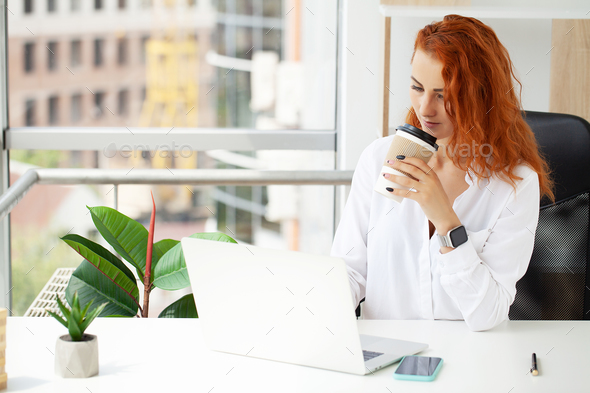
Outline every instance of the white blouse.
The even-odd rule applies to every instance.
[[[516,174],[524,179],[517,182],[516,192],[510,184],[495,177],[477,182],[474,174],[472,182],[467,172],[465,180],[470,187],[453,202],[453,209],[466,229],[469,237],[468,242],[445,254],[441,254],[436,232],[430,239],[428,220],[417,202],[406,198],[399,204],[373,191],[393,136],[375,140],[363,151],[353,176],[351,190],[332,245],[331,255],[343,258],[347,265],[355,308],[361,299],[366,298],[362,307],[364,319],[428,319],[465,320],[470,329],[476,331],[490,329],[508,318],[509,307],[514,300],[516,283],[526,272],[534,246],[534,234],[538,223],[540,193],[538,175],[530,167],[523,165],[517,167]]]

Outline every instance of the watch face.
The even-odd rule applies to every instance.
[[[468,236],[464,226],[461,226],[457,228],[450,232],[449,236],[450,236],[453,247],[457,247],[462,244],[468,241]]]

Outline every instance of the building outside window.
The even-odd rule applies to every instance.
[[[30,99],[32,100],[27,100],[25,103],[25,125],[28,126],[35,126],[36,120],[36,104],[35,100]]]
[[[149,35],[145,35],[141,37],[140,46],[140,60],[142,64],[145,64],[146,62],[146,46],[149,39],[150,38]]]
[[[128,109],[129,93],[127,89],[123,89],[125,90],[120,90],[118,93],[118,98],[117,111],[118,115],[122,116],[126,116],[128,113]]]
[[[104,40],[102,39],[95,39],[93,43],[94,53],[94,65],[95,67],[99,67],[103,65],[103,60]]]
[[[81,94],[74,94],[71,98],[71,121],[72,123],[76,123],[80,121],[82,116],[82,98]]]
[[[26,73],[30,73],[34,71],[35,65],[35,45],[36,44],[28,42],[30,43],[25,43],[24,50],[24,70]]]
[[[70,7],[71,11],[79,11],[81,8],[81,0],[70,0]]]
[[[58,46],[57,42],[52,41],[48,43],[47,47],[48,51],[47,55],[48,57],[48,70],[51,71],[55,71],[57,68],[57,54]]]
[[[98,91],[94,93],[94,114],[95,118],[100,118],[103,116],[104,112],[103,107],[104,109],[104,105],[105,93],[103,92],[98,92]]]
[[[49,125],[54,126],[58,124],[59,122],[59,98],[56,96],[50,96],[48,102],[48,121]]]
[[[81,45],[81,41],[79,40],[73,40],[70,44],[70,65],[73,67],[77,67],[81,65],[82,60]]]
[[[48,13],[52,13],[56,11],[57,9],[57,0],[47,0],[47,9]]]
[[[24,12],[25,14],[29,14],[33,13],[33,0],[24,0]]]
[[[128,42],[127,38],[122,37],[124,38],[119,38],[117,41],[117,64],[120,65],[125,65],[127,62],[127,56],[128,52],[127,48],[128,46]]]

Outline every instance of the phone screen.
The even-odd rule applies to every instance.
[[[442,359],[435,357],[413,356],[406,356],[400,364],[395,372],[397,374],[413,375],[424,376],[429,376],[433,375],[437,367]]]

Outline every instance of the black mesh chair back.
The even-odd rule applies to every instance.
[[[535,244],[529,267],[526,273],[516,286],[517,291],[515,300],[510,309],[509,316],[510,320],[575,320],[590,319],[590,276],[588,272],[590,209],[590,123],[579,117],[572,115],[526,111],[523,115],[534,132],[541,151],[548,161],[555,181],[555,205],[544,199],[540,200],[540,216],[535,238]]]

